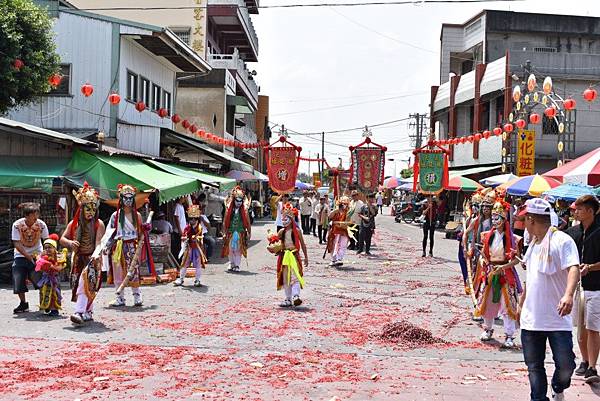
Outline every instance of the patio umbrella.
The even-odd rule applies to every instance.
[[[576,182],[582,184],[586,184],[594,186],[600,185],[600,146],[594,150],[567,163],[560,167],[558,167],[543,174],[546,177],[550,177],[565,182]]]
[[[310,184],[302,182],[298,180],[297,180],[295,184],[295,188],[302,190],[305,190],[312,189],[314,186]]]
[[[528,176],[520,177],[499,186],[497,188],[505,189],[507,194],[515,196],[526,196],[539,197],[542,193],[560,185],[562,183],[552,178],[544,177],[537,174]]]
[[[548,200],[554,201],[558,199],[563,199],[567,201],[572,202],[581,196],[594,194],[594,188],[590,186],[576,183],[565,183],[547,191],[542,194],[550,199]]]
[[[396,189],[401,190],[408,191],[412,192],[413,188],[413,184],[411,183],[404,183],[397,187],[396,188]]]
[[[465,177],[459,176],[451,176],[449,180],[448,185],[446,188],[449,191],[454,191],[473,192],[484,187],[475,181]]]
[[[491,187],[495,187],[506,183],[519,177],[511,173],[508,174],[505,174],[497,175],[489,177],[479,180],[479,183],[485,186]]]
[[[413,181],[413,177],[405,178],[391,176],[383,180],[383,187],[388,189],[392,189],[407,183],[411,183],[411,185]]]
[[[234,179],[237,181],[244,181],[256,180],[260,179],[253,174],[245,171],[234,170],[230,170],[229,172],[224,175],[228,178]]]

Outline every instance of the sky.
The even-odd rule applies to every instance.
[[[290,134],[289,141],[303,147],[302,157],[314,157],[321,152],[320,134],[311,136],[294,134],[293,130],[303,134],[363,127],[407,118],[412,113],[429,113],[430,86],[439,84],[439,56],[441,23],[463,23],[484,9],[594,16],[600,16],[597,0],[528,0],[517,2],[497,2],[466,4],[424,4],[272,9],[261,9],[260,14],[251,16],[259,38],[259,62],[248,66],[258,72],[256,79],[260,86],[260,94],[270,96],[270,122],[279,125],[272,129],[277,135],[283,123]],[[407,165],[406,161],[411,155],[408,120],[371,128],[373,141],[388,147],[386,167],[386,176],[400,173]],[[341,156],[344,168],[348,168],[349,156],[348,146],[362,142],[362,128],[347,132],[325,133],[325,157],[330,165],[336,166]],[[313,3],[318,2],[313,0],[262,0],[259,5]],[[302,161],[299,172],[317,172],[317,164]],[[375,0],[331,0],[326,3],[370,2]]]

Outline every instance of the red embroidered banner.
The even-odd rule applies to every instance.
[[[371,147],[356,147],[351,152],[352,159],[351,162],[351,181],[355,184],[362,190],[368,192],[376,191],[378,187],[382,182],[384,177],[385,155],[385,151],[383,148]]]
[[[269,153],[268,166],[268,170],[269,184],[272,190],[280,194],[289,193],[294,191],[297,175],[299,163],[299,148],[295,146],[282,146],[274,147],[272,146],[268,148]]]

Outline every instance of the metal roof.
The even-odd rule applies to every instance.
[[[0,130],[2,128],[28,136],[62,144],[76,144],[96,148],[98,146],[96,143],[81,139],[76,137],[40,127],[31,125],[21,122],[0,117]]]

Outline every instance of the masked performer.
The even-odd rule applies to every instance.
[[[343,265],[343,261],[348,245],[349,238],[355,233],[352,230],[353,227],[350,221],[348,221],[348,210],[350,199],[346,196],[341,196],[336,203],[337,207],[329,214],[329,219],[331,223],[331,229],[329,230],[327,244],[326,253],[332,253],[332,259],[330,266],[335,267],[339,267]]]
[[[284,307],[298,306],[303,302],[300,298],[300,289],[304,288],[303,269],[302,260],[299,253],[301,249],[304,255],[304,267],[308,266],[308,258],[307,249],[303,237],[302,231],[298,229],[295,219],[298,217],[298,211],[290,203],[286,203],[282,209],[282,221],[283,227],[278,233],[279,240],[281,241],[281,250],[278,254],[277,267],[277,290],[284,289],[285,295],[285,299],[279,306]]]
[[[182,259],[179,277],[174,283],[175,286],[182,286],[185,278],[188,266],[192,266],[195,270],[195,276],[194,287],[202,287],[201,280],[202,271],[205,267],[207,260],[204,253],[202,227],[199,223],[201,212],[199,205],[191,205],[188,209],[188,223],[184,230],[182,237]]]
[[[63,252],[59,253],[57,250],[59,236],[55,234],[51,234],[43,243],[43,252],[37,260],[35,270],[42,273],[42,279],[38,282],[40,299],[40,309],[50,316],[58,316],[61,305],[62,298],[58,273],[66,266],[67,260],[67,249],[63,247]]]
[[[140,290],[140,278],[139,263],[132,264],[134,261],[138,245],[143,235],[142,220],[141,214],[137,211],[135,203],[136,188],[130,185],[124,185],[120,184],[118,187],[118,193],[119,197],[118,208],[111,216],[109,222],[108,229],[116,229],[113,237],[114,241],[108,256],[109,268],[107,284],[114,284],[116,289],[121,285],[131,266],[135,266],[133,273],[128,283],[132,290],[134,301],[134,306],[142,306],[143,303]],[[125,306],[124,290],[122,293],[118,293],[116,298],[110,304],[110,306],[117,307]]]
[[[104,223],[98,217],[99,194],[85,182],[82,188],[73,193],[78,203],[78,208],[75,213],[73,220],[68,224],[60,240],[61,245],[71,250],[71,266],[70,287],[72,291],[71,301],[75,303],[75,311],[71,318],[72,323],[79,324],[93,320],[93,302],[101,284],[101,271],[98,261],[89,261],[95,249],[100,243],[105,231]]]
[[[518,297],[522,290],[518,275],[514,267],[518,262],[516,257],[518,253],[518,239],[512,233],[508,219],[510,205],[499,199],[493,206],[492,215],[493,229],[482,234],[483,247],[481,257],[482,264],[478,302],[475,312],[475,316],[481,316],[484,320],[484,331],[480,337],[481,341],[490,341],[493,336],[493,325],[495,317],[500,313],[503,317],[505,338],[504,347],[513,348],[516,328]]]
[[[226,212],[223,224],[224,235],[225,235],[222,251],[222,257],[228,256],[229,260],[229,271],[238,272],[240,268],[241,260],[242,255],[247,258],[247,243],[251,235],[251,226],[244,199],[245,199],[243,190],[238,186],[232,190],[231,194],[226,201]]]

